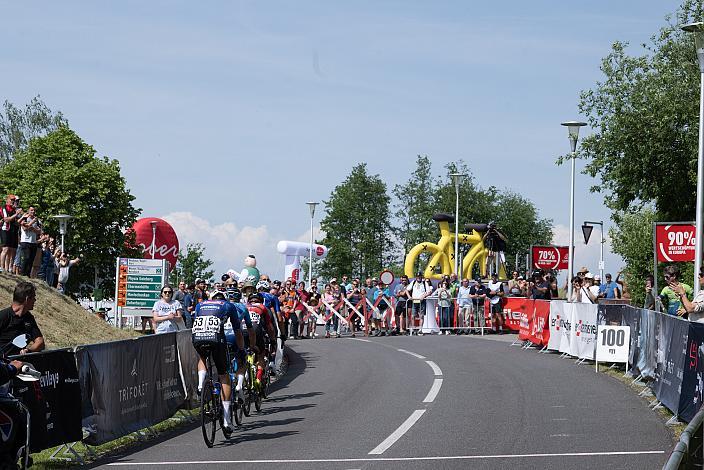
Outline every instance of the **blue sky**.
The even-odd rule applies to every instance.
[[[255,251],[264,271],[283,273],[283,261],[274,248],[279,239],[307,239],[309,216],[305,201],[326,199],[355,163],[364,161],[391,186],[407,179],[418,153],[430,155],[438,174],[445,163],[461,158],[468,162],[478,184],[510,188],[534,201],[544,216],[555,220],[557,242],[567,243],[569,167],[557,167],[554,160],[570,148],[562,120],[577,119],[578,94],[601,78],[599,65],[614,40],[630,41],[633,52],[664,24],[664,16],[677,8],[677,1],[598,1],[586,2],[274,2],[0,2],[3,21],[0,84],[3,98],[22,105],[38,93],[52,109],[60,109],[82,138],[96,147],[99,153],[118,159],[143,216],[163,216],[174,224],[182,241],[204,241],[218,269],[240,268],[243,255]],[[586,193],[595,180],[578,174],[576,214],[578,242],[581,220],[609,220],[600,196]],[[597,269],[598,245],[578,245],[576,263]],[[616,271],[621,261],[609,254],[606,269]]]

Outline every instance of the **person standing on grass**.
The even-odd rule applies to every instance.
[[[0,268],[4,271],[9,273],[13,272],[12,267],[19,241],[18,236],[18,225],[17,221],[22,215],[21,209],[17,210],[18,198],[10,193],[6,198],[6,202],[2,209],[2,222],[0,226],[0,241],[2,244],[2,251],[0,254]]]

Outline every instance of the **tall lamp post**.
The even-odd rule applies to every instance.
[[[575,121],[567,121],[560,124],[567,127],[571,148],[571,178],[570,201],[570,229],[568,271],[568,294],[567,292],[568,301],[572,296],[572,279],[574,275],[574,207],[575,185],[575,164],[577,144],[580,127],[586,126],[587,123]]]
[[[157,221],[152,220],[154,221],[150,221],[150,223],[152,230],[152,235],[151,252],[151,259],[154,259],[155,257],[156,246],[155,245],[156,239],[156,235]]]
[[[459,222],[459,191],[462,180],[467,174],[456,173],[452,173],[448,176],[450,176],[455,187],[456,193],[455,221],[455,236],[454,259],[454,272],[458,277],[461,280],[462,277],[458,270],[459,254],[458,232]]]
[[[589,238],[588,234],[591,234],[591,230],[593,225],[600,225],[600,251],[599,274],[602,282],[604,278],[604,241],[605,243],[603,228],[603,221],[596,222],[594,221],[585,221],[582,226],[582,230],[585,238],[585,244],[587,244]]]
[[[704,142],[704,23],[699,22],[682,25],[683,31],[694,33],[695,41],[695,45],[700,71],[700,102],[698,156],[697,173],[696,208],[695,256],[694,273],[694,296],[700,291],[698,275],[702,265],[703,228],[702,213],[703,208],[704,180],[704,158],[703,154]]]
[[[68,221],[74,217],[66,214],[59,214],[51,217],[52,218],[58,221],[59,225],[59,232],[61,236],[61,252],[64,253],[64,248],[65,234],[67,233],[67,229]]]
[[[309,272],[308,281],[309,290],[312,284],[313,260],[313,252],[314,236],[313,232],[314,228],[314,217],[316,206],[320,203],[311,201],[306,203],[309,206],[311,219],[311,226],[309,256],[309,264],[308,268]]]

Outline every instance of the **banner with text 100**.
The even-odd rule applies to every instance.
[[[564,270],[568,269],[569,248],[565,246],[532,246],[532,259],[533,267],[537,269],[548,270]]]
[[[690,262],[694,261],[695,255],[696,231],[694,223],[657,223],[655,229],[655,234],[657,258],[659,262]]]

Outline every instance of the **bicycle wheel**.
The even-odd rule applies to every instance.
[[[260,392],[263,399],[269,398],[268,397],[269,389],[271,381],[271,374],[269,365],[267,364],[262,382],[262,384]]]
[[[231,408],[233,409],[234,417],[234,422],[238,425],[236,426],[241,426],[243,421],[244,403],[240,399],[236,390],[233,394],[233,398]]]
[[[242,406],[244,415],[248,417],[250,416],[251,409],[252,393],[252,386],[253,386],[249,371],[248,369],[245,373],[245,378],[243,388],[244,386],[244,402]]]
[[[215,398],[213,391],[213,386],[212,379],[207,378],[203,385],[201,392],[201,426],[204,439],[206,446],[210,448],[214,445],[217,418],[216,413],[216,405]]]

